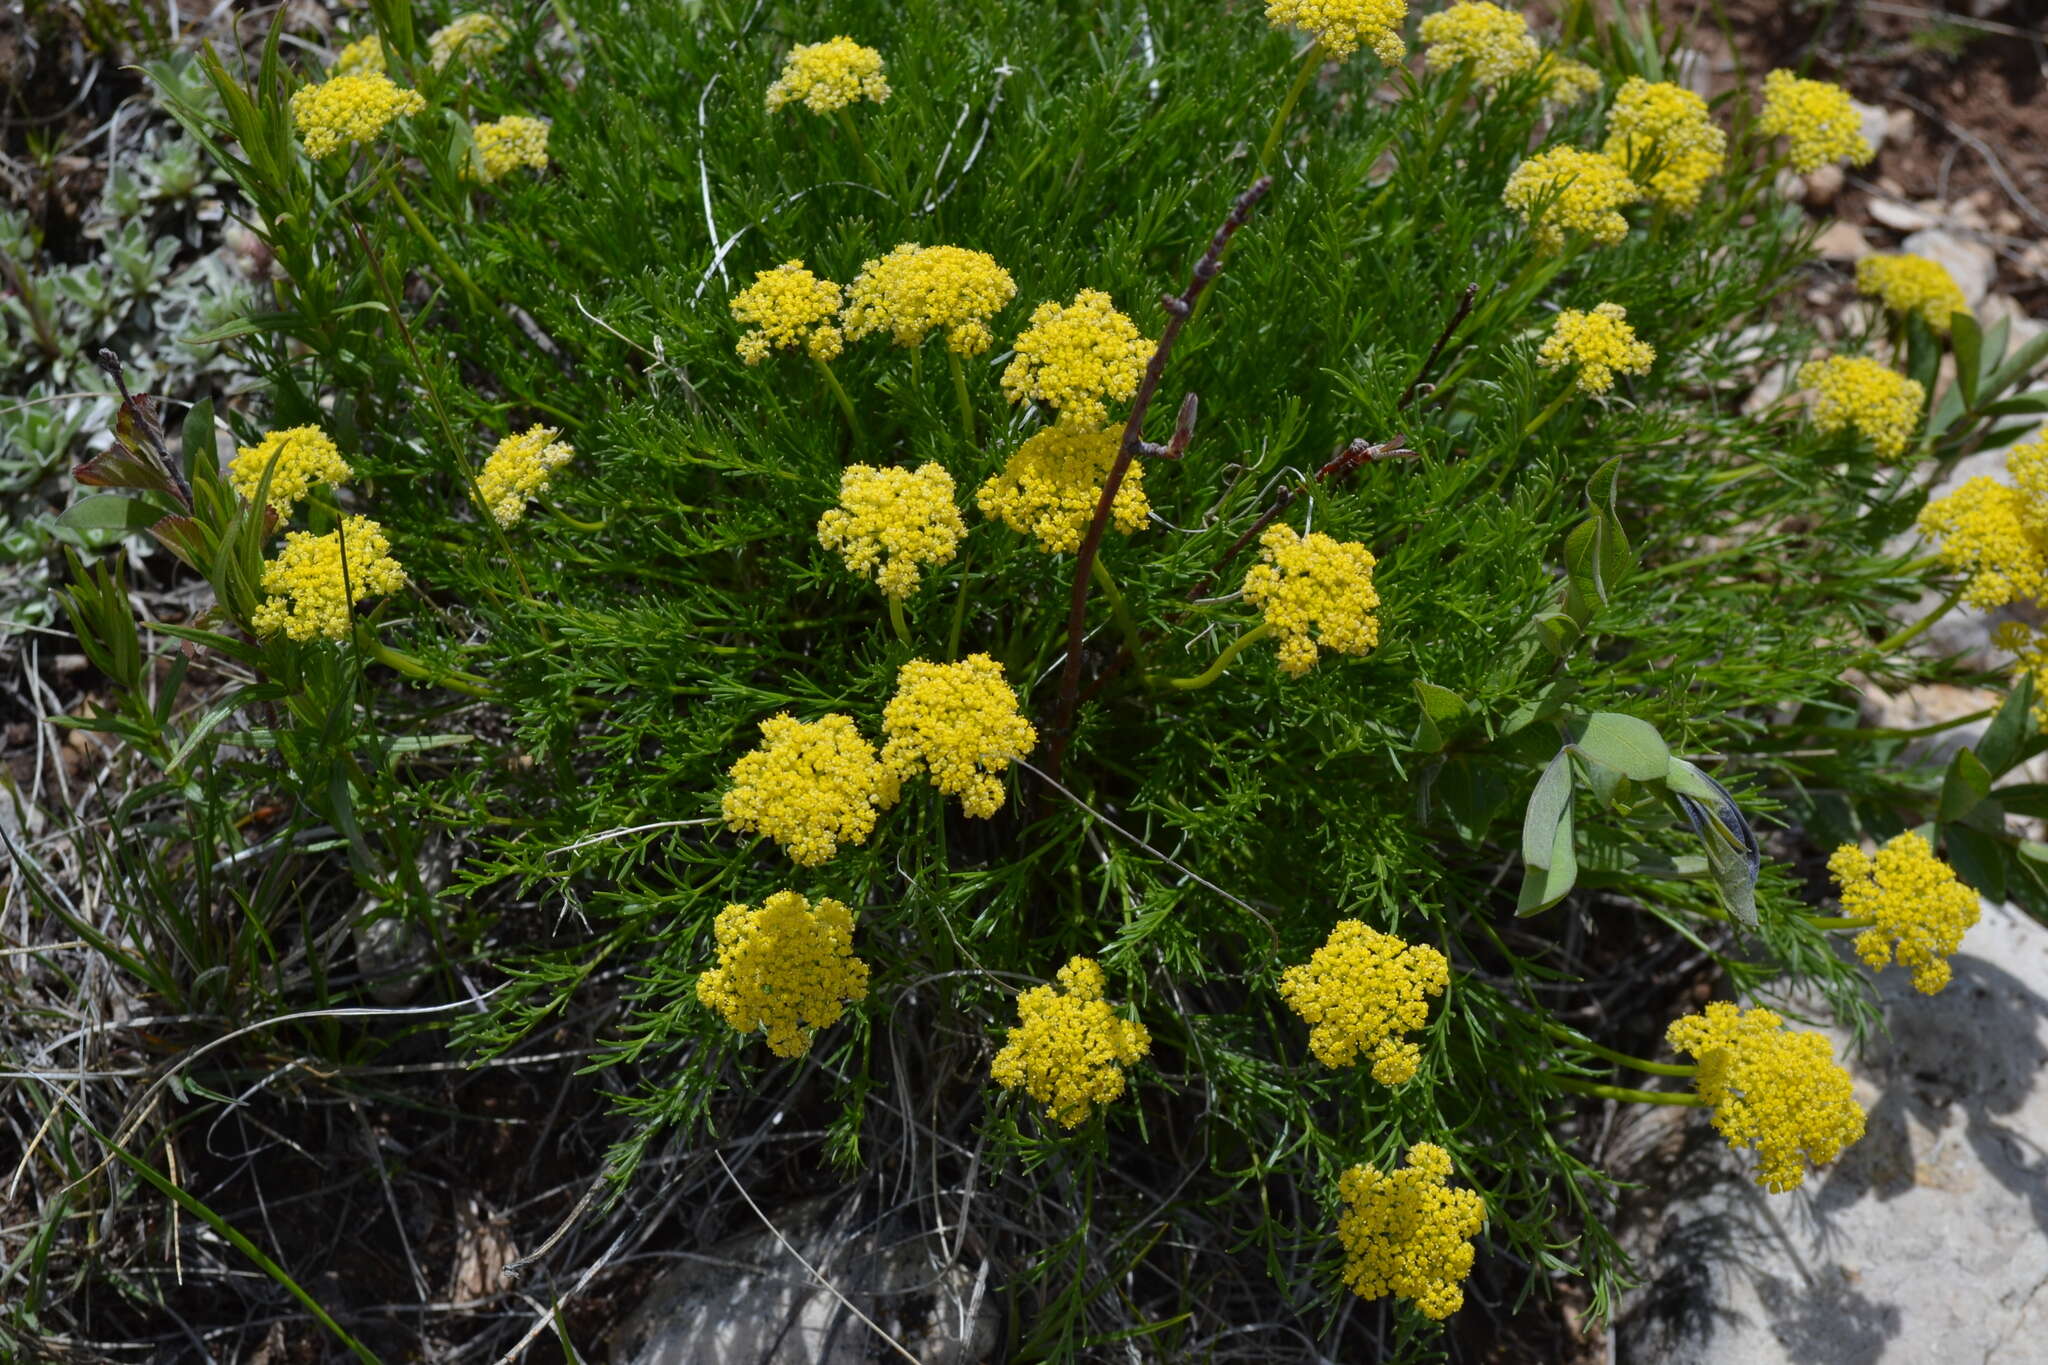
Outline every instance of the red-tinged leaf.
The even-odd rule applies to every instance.
[[[149,527],[151,534],[190,568],[200,572],[210,557],[210,543],[204,527],[194,518],[182,515],[164,516]]]
[[[97,487],[140,489],[176,497],[176,491],[163,469],[154,461],[143,457],[130,448],[116,446],[75,467],[73,473],[79,483]]]

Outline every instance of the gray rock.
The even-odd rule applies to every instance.
[[[1916,1365],[1926,1361],[2041,1362],[2048,1356],[2048,1057],[2048,931],[2012,905],[1989,905],[1953,960],[1954,980],[1940,995],[1920,996],[1897,966],[1878,977],[1890,1036],[1874,1037],[1850,1066],[1868,1121],[1864,1139],[1797,1191],[1775,1196],[1760,1190],[1699,1110],[1662,1109],[1640,1132],[1625,1172],[1649,1188],[1624,1214],[1623,1240],[1637,1255],[1644,1283],[1625,1297],[1614,1334],[1617,1365]],[[1846,1033],[1831,1028],[1839,1058],[1847,1053]]]
[[[701,1249],[660,1277],[614,1335],[612,1360],[624,1365],[863,1365],[870,1361],[900,1358],[853,1309],[857,1308],[923,1365],[974,1365],[994,1359],[1002,1336],[1000,1318],[986,1282],[986,1262],[976,1270],[949,1258],[942,1235],[862,1217],[857,1199],[820,1197],[770,1212],[779,1238],[764,1228]],[[793,1256],[791,1248],[819,1272],[814,1276]]]
[[[1871,254],[1871,249],[1860,227],[1850,223],[1834,221],[1815,240],[1815,248],[1824,259],[1851,262],[1857,261]]]
[[[1988,292],[1996,270],[1995,256],[1988,246],[1939,228],[1915,232],[1901,244],[1906,252],[1936,261],[1946,268],[1972,307],[1982,301]]]
[[[1889,130],[1889,112],[1882,107],[1851,99],[1861,119],[1861,133],[1874,152],[1882,152]]]
[[[1868,201],[1867,209],[1871,217],[1881,225],[1902,233],[1916,232],[1936,227],[1941,221],[1940,214],[1896,198],[1873,195]]]

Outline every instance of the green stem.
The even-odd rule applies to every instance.
[[[487,311],[489,306],[484,296],[466,271],[446,250],[435,235],[418,215],[398,188],[395,178],[387,166],[381,173],[382,186],[398,208],[406,222],[427,247],[440,269],[466,292],[475,306]]]
[[[1141,637],[1137,624],[1129,611],[1125,600],[1101,556],[1097,555],[1091,562],[1091,577],[1110,602],[1113,617],[1123,635],[1141,685],[1145,682],[1146,674],[1141,647]]]
[[[888,619],[895,634],[900,641],[907,646],[913,645],[900,599],[893,595],[886,595]]]
[[[1881,658],[1897,652],[1929,629],[1958,605],[1969,585],[1970,580],[1965,579],[1933,610],[1916,622],[1880,642],[1865,653],[1865,658]]]
[[[1555,398],[1524,427],[1521,434],[1524,439],[1531,437],[1552,419],[1554,415],[1562,409],[1576,391],[1576,383],[1567,385]]]
[[[857,441],[865,441],[862,427],[853,404],[828,363],[813,355],[812,360],[819,370],[849,423],[849,428]]]
[[[1263,623],[1242,635],[1220,653],[1214,662],[1203,673],[1189,677],[1178,677],[1166,679],[1167,684],[1178,689],[1189,690],[1204,688],[1214,683],[1242,651],[1273,634],[1270,625]]]
[[[604,530],[608,526],[609,517],[596,522],[583,521],[570,515],[557,506],[550,503],[544,505],[549,513],[560,521],[574,529],[587,532],[596,532]]]
[[[894,200],[889,187],[876,164],[869,154],[854,122],[844,106],[834,111],[839,126],[858,154],[870,182],[878,191]]]
[[[416,657],[388,646],[369,627],[358,625],[354,637],[358,647],[363,653],[408,677],[429,682],[472,697],[488,700],[496,695],[483,679],[458,670],[438,670]]]
[[[960,571],[960,583],[953,610],[948,638],[947,657],[949,662],[958,659],[962,635],[970,581],[971,553],[963,558]]]
[[[976,427],[974,411],[968,388],[962,356],[948,347],[947,355],[964,438],[970,448],[976,445]]]
[[[1640,1103],[1681,1107],[1708,1107],[1707,1102],[1697,1094],[1680,1092],[1658,1092],[1612,1086],[1569,1077],[1551,1074],[1546,1076],[1554,1088],[1568,1092],[1627,1103]]]
[[[1468,60],[1460,63],[1449,94],[1417,164],[1427,173],[1458,115],[1473,83],[1475,66]]]
[[[1610,1049],[1586,1039],[1552,1020],[1544,1019],[1538,1021],[1543,1030],[1555,1038],[1622,1066],[1652,1074],[1679,1077],[1691,1077],[1697,1075],[1697,1067],[1689,1064],[1668,1064],[1652,1062]]]
[[[1311,43],[1305,54],[1293,82],[1279,106],[1260,151],[1256,165],[1256,174],[1263,174],[1270,164],[1279,145],[1286,125],[1307,85],[1327,57],[1321,41]]]
[[[1874,926],[1876,922],[1873,916],[1841,916],[1837,917],[1807,916],[1809,923],[1824,930],[1833,930],[1866,929]]]
[[[1759,462],[1754,462],[1733,467],[1718,470],[1707,476],[1703,481],[1708,487],[1724,487],[1762,474],[1775,472],[1772,466]]]

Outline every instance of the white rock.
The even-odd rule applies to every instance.
[[[1946,268],[1970,304],[1975,305],[1985,297],[1995,274],[1996,262],[1991,249],[1984,244],[1941,229],[1931,229],[1911,234],[1902,244],[1905,251],[1937,262]]]
[[[1861,119],[1861,133],[1874,152],[1881,151],[1886,141],[1889,128],[1890,113],[1882,107],[1851,99]]]
[[[1841,165],[1834,163],[1827,163],[1805,176],[1806,193],[1805,201],[1810,207],[1823,208],[1831,205],[1844,184],[1845,173]]]
[[[698,1255],[663,1273],[613,1335],[611,1359],[619,1365],[745,1365],[768,1360],[784,1365],[852,1365],[901,1357],[795,1260],[778,1237],[761,1228],[712,1246],[689,1248]],[[769,1211],[776,1230],[841,1293],[924,1365],[967,1365],[993,1358],[1002,1335],[995,1291],[982,1272],[946,1260],[944,1236],[896,1227],[876,1229],[857,1199],[827,1196]]]
[[[1916,232],[1937,226],[1940,220],[1938,216],[1898,199],[1873,195],[1868,202],[1869,215],[1881,225],[1903,233]]]
[[[1830,224],[1815,240],[1815,248],[1824,259],[1853,262],[1871,254],[1871,249],[1861,229],[1853,224],[1837,221]]]
[[[1614,1359],[1673,1365],[1864,1365],[1874,1362],[2038,1362],[2048,1355],[2048,1162],[2040,1138],[2048,1129],[2048,1008],[2048,932],[2015,907],[1991,903],[1952,960],[1954,981],[1936,997],[1920,996],[1897,966],[1878,976],[1890,1037],[1872,1036],[1861,1059],[1849,1058],[1846,1030],[1829,1030],[1867,1112],[1867,1134],[1834,1165],[1789,1194],[1769,1195],[1750,1182],[1751,1157],[1735,1158],[1698,1110],[1664,1109],[1642,1126],[1626,1174],[1650,1187],[1624,1215],[1623,1241],[1637,1252],[1646,1283],[1623,1298]]]
[[[1712,98],[1711,78],[1712,62],[1708,55],[1700,50],[1682,47],[1673,52],[1671,60],[1675,75],[1675,83],[1704,99]]]
[[[1888,111],[1886,136],[1888,141],[1901,144],[1909,142],[1913,136],[1915,115],[1913,110],[1903,107],[1897,107]]]

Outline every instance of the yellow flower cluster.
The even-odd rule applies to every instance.
[[[1615,373],[1646,374],[1656,358],[1656,350],[1637,338],[1621,305],[1605,301],[1590,311],[1562,309],[1538,352],[1539,363],[1549,370],[1569,365],[1576,366],[1576,386],[1582,394],[1599,395],[1612,389]]]
[[[346,44],[340,51],[332,67],[332,74],[343,75],[373,72],[380,73],[386,71],[387,59],[379,37],[373,33]]]
[[[776,113],[789,103],[800,102],[814,114],[831,114],[862,98],[884,103],[891,94],[880,53],[842,35],[821,43],[795,46],[786,57],[780,76],[767,87],[765,101],[767,112]]]
[[[1866,357],[1829,356],[1824,360],[1805,363],[1798,372],[1799,385],[1818,390],[1814,413],[1816,423],[1823,432],[1834,433],[1852,427],[1867,439],[1880,459],[1892,460],[1902,455],[1917,424],[1926,393],[1921,384]]]
[[[991,1078],[1006,1089],[1022,1088],[1032,1099],[1047,1106],[1047,1115],[1070,1130],[1088,1119],[1095,1106],[1115,1101],[1126,1089],[1124,1070],[1148,1054],[1151,1036],[1142,1024],[1119,1017],[1104,998],[1106,981],[1102,968],[1094,960],[1076,955],[1057,974],[1058,986],[1042,985],[1023,992],[1017,1000],[1019,1023],[1010,1029],[1005,1047],[992,1059]]]
[[[849,289],[843,320],[846,337],[855,340],[885,330],[899,346],[917,347],[935,330],[944,328],[948,349],[964,357],[982,354],[994,343],[987,320],[1009,303],[1017,292],[1014,280],[988,253],[946,245],[927,247],[904,242],[882,258],[867,260]]]
[[[1856,286],[1860,294],[1878,296],[1886,308],[1901,315],[1919,314],[1937,334],[1946,335],[1952,330],[1951,314],[1972,312],[1965,296],[1948,271],[1939,262],[1908,254],[1867,256],[1857,263]]]
[[[1992,610],[2017,600],[2048,601],[2048,426],[2032,440],[2009,449],[2004,463],[2018,486],[2008,486],[1988,476],[1974,476],[1955,491],[1928,504],[1917,522],[1922,533],[1938,541],[1945,566],[1971,575],[1962,600],[1979,610]]]
[[[546,169],[549,163],[547,148],[550,125],[545,120],[523,115],[509,115],[494,121],[474,126],[472,131],[480,165],[478,177],[483,183],[491,183],[523,166],[538,171]]]
[[[1359,542],[1340,542],[1319,531],[1300,536],[1285,524],[1274,524],[1262,534],[1260,560],[1247,570],[1243,586],[1245,600],[1262,611],[1265,623],[1278,637],[1278,663],[1284,673],[1298,677],[1309,671],[1317,661],[1319,645],[1345,654],[1362,655],[1378,643],[1379,629],[1373,610],[1381,601],[1371,580],[1376,558]]]
[[[1670,1047],[1697,1060],[1696,1089],[1712,1108],[1714,1125],[1734,1151],[1753,1144],[1758,1153],[1757,1183],[1769,1191],[1784,1192],[1804,1183],[1803,1160],[1824,1166],[1862,1136],[1866,1118],[1853,1097],[1850,1075],[1835,1063],[1826,1037],[1814,1032],[1786,1032],[1781,1017],[1768,1009],[1742,1010],[1727,1002],[1713,1002],[1702,1013],[1675,1020],[1666,1031]]]
[[[1841,890],[1841,908],[1846,916],[1871,920],[1871,926],[1854,941],[1858,957],[1875,970],[1894,960],[1912,970],[1915,989],[1932,996],[1950,982],[1951,970],[1946,958],[1957,950],[1967,929],[1976,923],[1981,909],[1978,894],[1958,880],[1952,868],[1937,858],[1925,838],[1909,830],[1885,843],[1873,858],[1851,843],[1840,846],[1829,859],[1828,869]]]
[[[348,146],[374,138],[393,121],[425,110],[425,98],[415,91],[398,86],[381,72],[337,75],[324,82],[302,87],[291,95],[289,108],[306,153],[320,160]]]
[[[770,895],[758,910],[743,904],[728,904],[713,923],[719,964],[697,977],[697,999],[742,1035],[763,1029],[770,1051],[781,1058],[798,1057],[810,1048],[813,1033],[837,1023],[846,1004],[865,999],[870,968],[851,952],[856,919],[842,902],[823,896],[813,905],[800,894],[785,890]]]
[[[1804,174],[1830,162],[1868,163],[1876,153],[1861,132],[1862,119],[1846,90],[1833,84],[1801,78],[1786,70],[1774,70],[1765,77],[1763,108],[1756,126],[1765,137],[1787,136],[1790,166]]]
[[[281,633],[301,643],[317,636],[339,641],[349,634],[351,608],[366,598],[394,593],[405,585],[405,575],[391,554],[388,540],[377,522],[360,515],[345,518],[341,530],[323,535],[288,531],[283,548],[263,566],[260,585],[265,597],[252,614],[251,626],[259,636]]]
[[[757,364],[776,349],[792,349],[802,344],[816,361],[829,361],[843,350],[843,334],[831,321],[840,309],[841,291],[837,284],[817,277],[798,260],[791,260],[771,270],[756,272],[755,282],[735,295],[729,304],[733,318],[752,327],[736,345],[736,350],[748,366]]]
[[[1108,293],[1082,288],[1070,305],[1047,301],[1035,308],[1027,329],[1016,338],[1013,358],[1000,380],[1010,402],[1043,401],[1059,411],[1061,422],[1073,422],[1087,428],[1101,427],[1108,421],[1105,400],[1121,402],[1131,397],[1155,344],[1141,336],[1130,318],[1116,310]]]
[[[1574,106],[1599,93],[1603,85],[1601,74],[1596,68],[1584,62],[1546,52],[1536,74],[1544,81],[1545,100],[1568,107]]]
[[[1468,61],[1472,64],[1474,84],[1489,90],[1536,66],[1542,55],[1521,13],[1481,0],[1463,0],[1423,19],[1418,34],[1426,46],[1425,61],[1431,71],[1447,70]]]
[[[955,484],[949,473],[937,463],[927,462],[914,471],[855,464],[843,470],[838,505],[824,512],[817,525],[818,540],[826,549],[838,551],[850,572],[873,579],[886,596],[902,601],[915,591],[921,579],[920,566],[950,563],[967,528],[954,502]]]
[[[1699,95],[1673,84],[1631,77],[1622,87],[1609,114],[1605,154],[1623,166],[1644,191],[1647,198],[1673,212],[1687,214],[1697,208],[1705,183],[1723,169],[1727,137],[1711,119],[1705,102]]]
[[[728,772],[735,784],[722,798],[722,814],[730,829],[761,834],[779,843],[798,866],[816,866],[834,857],[841,843],[863,844],[875,826],[878,811],[896,803],[900,786],[894,773],[877,760],[875,750],[846,715],[830,714],[813,723],[799,722],[785,712],[760,723],[763,744],[738,760]]]
[[[1283,1000],[1310,1026],[1309,1049],[1326,1067],[1351,1067],[1362,1053],[1371,1053],[1373,1079],[1391,1087],[1413,1079],[1420,1062],[1419,1045],[1401,1036],[1426,1024],[1429,997],[1442,994],[1449,982],[1448,961],[1440,951],[1426,945],[1411,945],[1353,919],[1341,920],[1308,963],[1287,968],[1282,974],[1278,990]]]
[[[1425,1141],[1409,1147],[1404,1167],[1385,1176],[1370,1165],[1350,1167],[1340,1179],[1339,1192],[1346,1205],[1339,1219],[1339,1236],[1346,1253],[1344,1283],[1363,1299],[1391,1295],[1410,1300],[1428,1317],[1441,1322],[1463,1305],[1462,1283],[1472,1268],[1475,1253],[1471,1241],[1485,1225],[1485,1201],[1475,1191],[1450,1188],[1451,1158],[1443,1148]]]
[[[1553,252],[1562,249],[1567,231],[1584,233],[1597,245],[1615,245],[1627,235],[1628,222],[1618,209],[1640,200],[1644,194],[1619,163],[1603,154],[1560,145],[1521,162],[1510,176],[1503,194],[1503,202],[1520,215],[1542,249]]]
[[[956,663],[940,664],[917,658],[901,666],[896,691],[884,708],[882,764],[897,779],[908,779],[925,770],[942,793],[959,797],[966,815],[987,818],[1003,805],[1004,791],[998,777],[1012,761],[1022,759],[1038,741],[1035,729],[1020,713],[1016,695],[1004,678],[1001,666],[985,653],[975,653]]]
[[[560,431],[537,423],[524,432],[510,435],[498,442],[478,476],[476,491],[482,507],[502,526],[509,527],[522,519],[529,499],[546,491],[556,470],[573,459],[574,449],[568,443],[555,440]]]
[[[1118,431],[1081,428],[1062,422],[1033,434],[1016,449],[1000,473],[989,477],[977,491],[977,504],[983,515],[1000,520],[1018,533],[1032,535],[1048,554],[1076,551],[1095,512],[1122,436]],[[1112,503],[1110,524],[1127,535],[1143,526],[1150,510],[1143,484],[1143,462],[1132,461]]]
[[[1291,27],[1309,33],[1332,58],[1343,59],[1353,55],[1361,45],[1370,47],[1382,61],[1392,66],[1402,60],[1407,50],[1399,33],[1407,15],[1407,0],[1266,0],[1265,15],[1271,27]]]
[[[479,13],[468,13],[458,17],[429,36],[429,61],[435,70],[442,70],[453,60],[473,64],[489,60],[508,45],[512,36],[510,28],[496,16]]]
[[[353,475],[332,439],[316,426],[302,426],[267,433],[256,446],[240,446],[228,470],[231,484],[242,498],[254,501],[266,470],[272,471],[266,501],[281,518],[317,484],[342,485]]]

